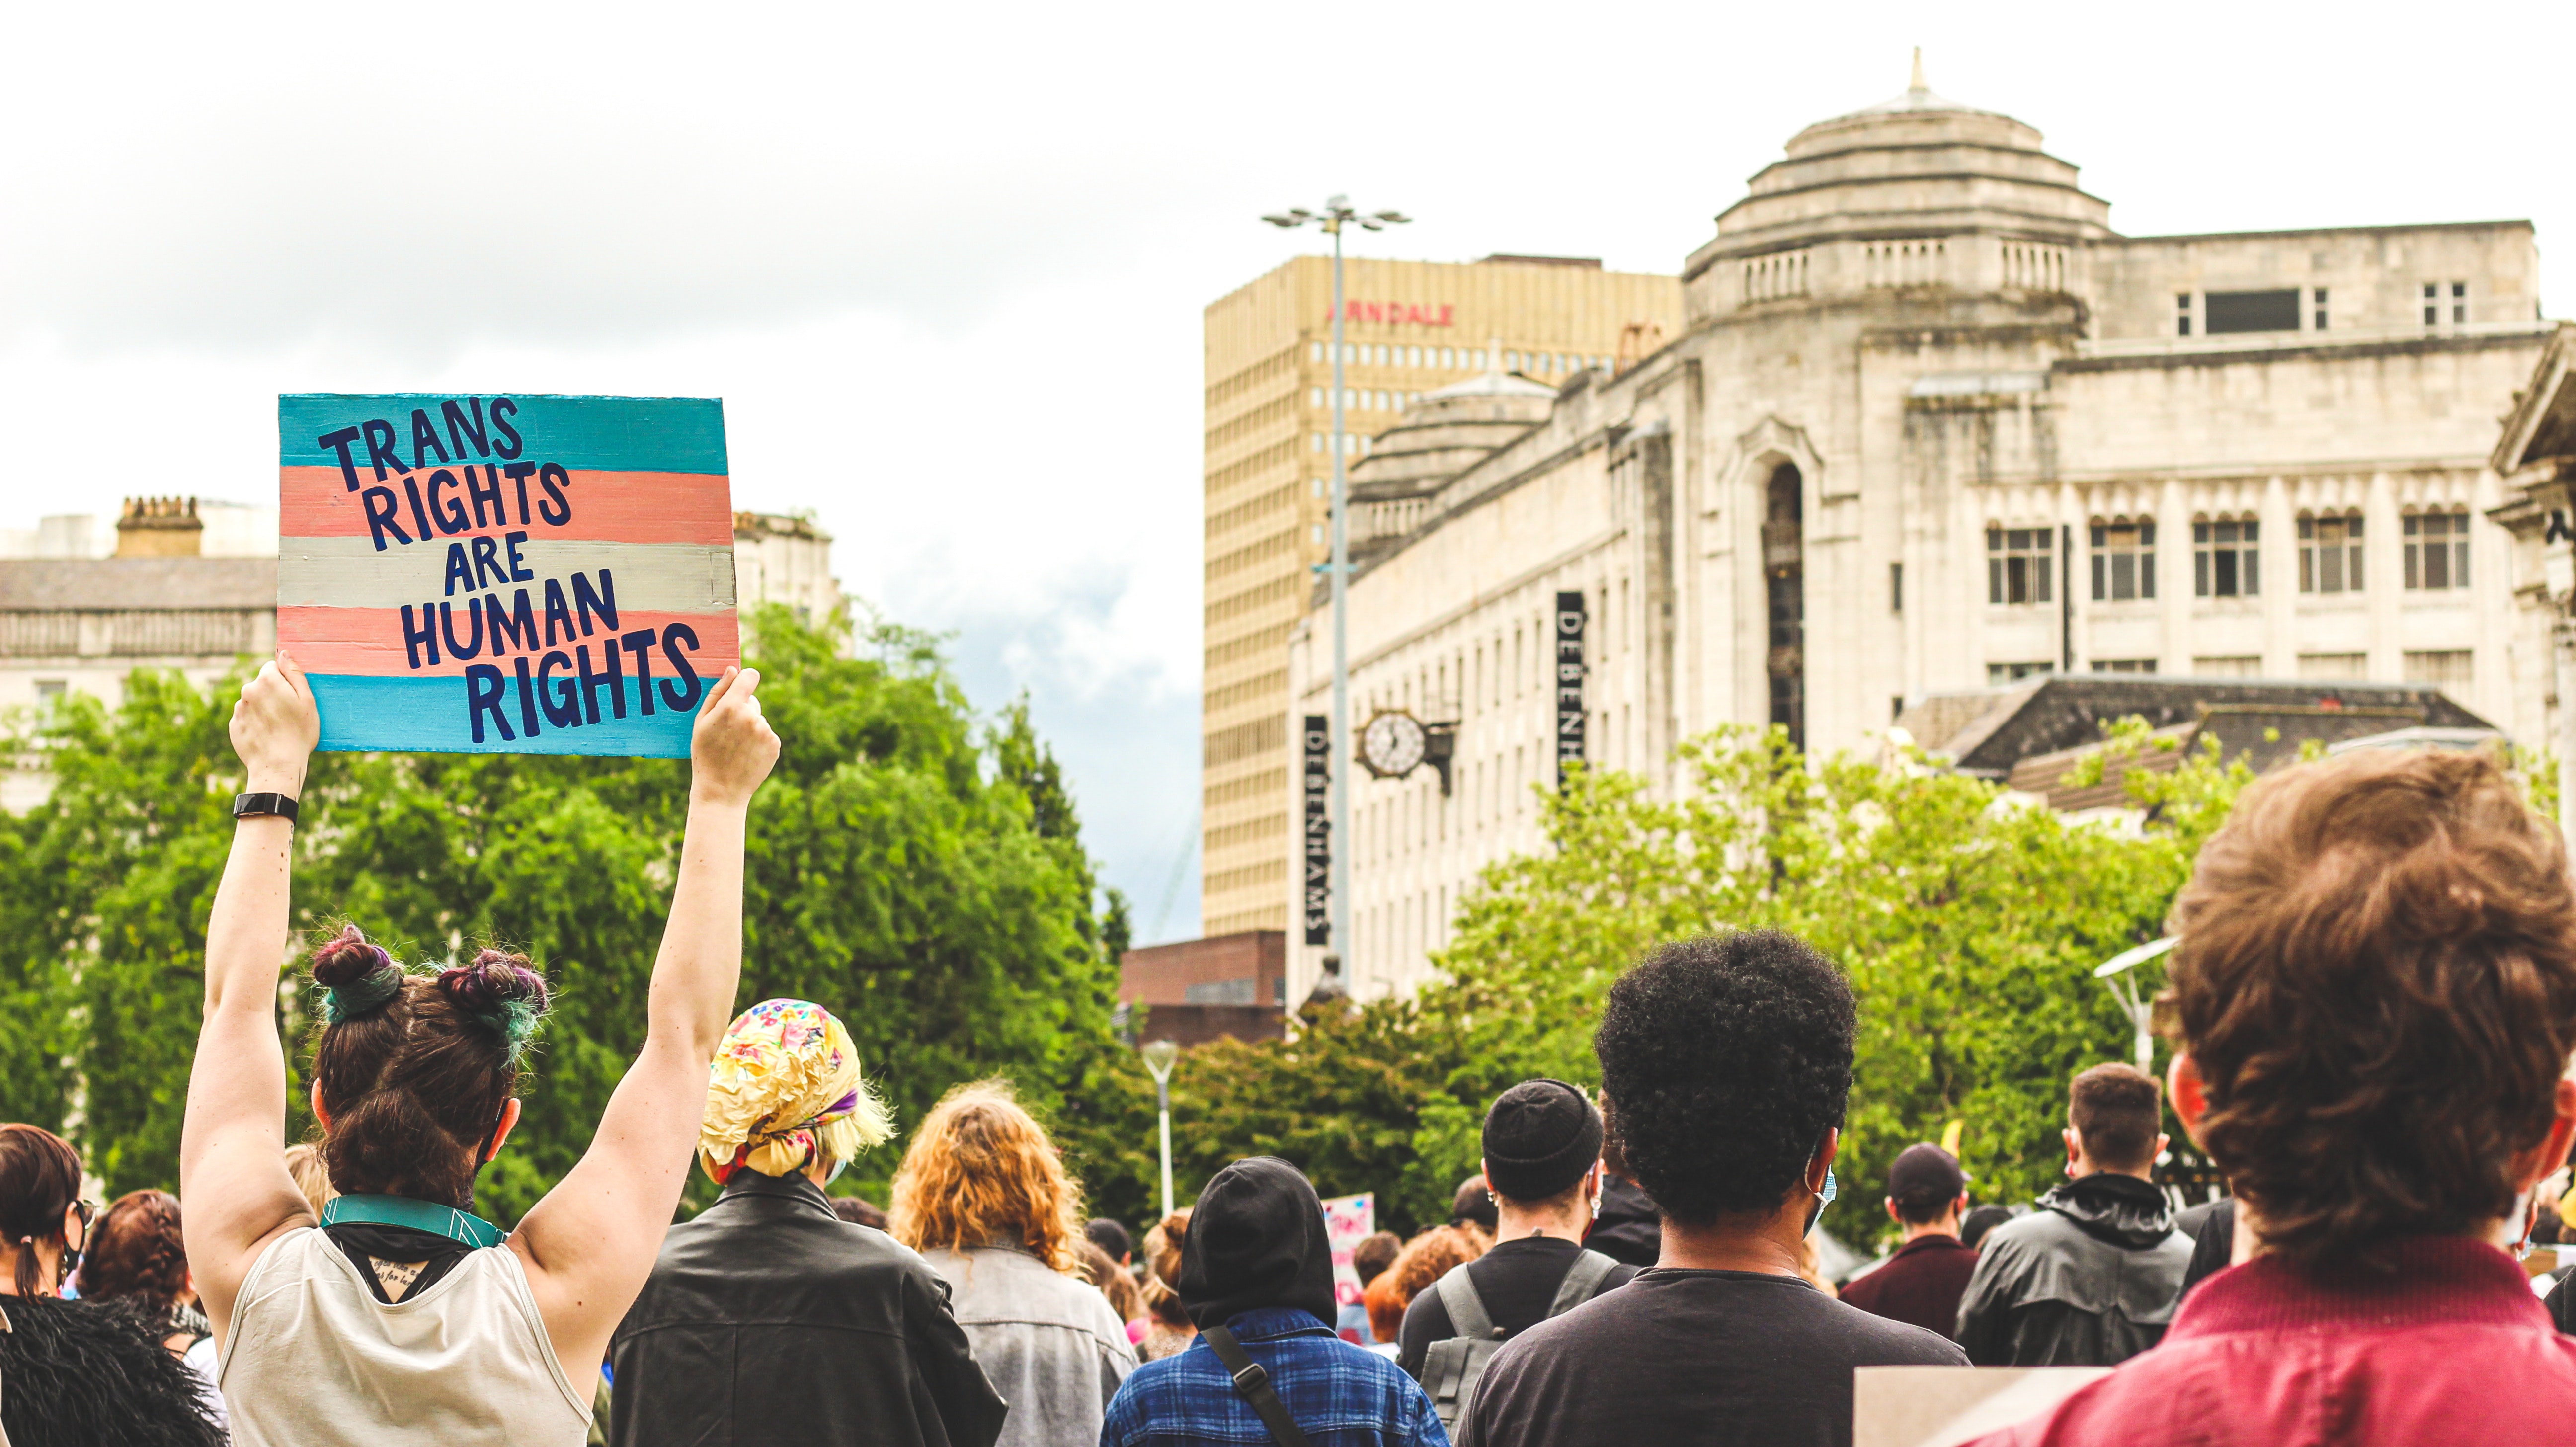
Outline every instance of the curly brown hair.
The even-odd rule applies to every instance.
[[[2208,1092],[2199,1136],[2247,1206],[2267,1248],[2304,1263],[2352,1256],[2398,1236],[2465,1233],[2510,1211],[2516,1192],[2509,1161],[2549,1135],[2554,1092],[2576,1043],[2576,902],[2560,837],[2484,754],[2366,751],[2282,771],[2245,791],[2227,825],[2206,843],[2172,913],[2171,984],[2158,1002],[2162,1028],[2190,1053]]]
[[[952,1088],[922,1121],[892,1184],[889,1233],[914,1250],[947,1249],[963,1252],[999,1244],[1015,1245],[1062,1273],[1075,1274],[1080,1260],[1076,1243],[1086,1242],[1081,1184],[1066,1171],[1057,1148],[1003,1080],[985,1080]]]
[[[1430,1228],[1407,1242],[1392,1264],[1373,1281],[1363,1294],[1363,1304],[1370,1317],[1373,1332],[1381,1342],[1397,1340],[1405,1312],[1414,1298],[1454,1267],[1480,1258],[1493,1244],[1482,1229],[1471,1223]]]

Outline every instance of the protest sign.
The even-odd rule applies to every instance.
[[[696,708],[709,681],[739,660],[729,479],[719,399],[447,394],[281,395],[278,641],[306,672],[319,706],[322,750],[496,752],[687,757]]]
[[[1357,1245],[1375,1231],[1373,1193],[1356,1194],[1322,1200],[1330,1249],[1337,1305],[1346,1306],[1360,1299],[1362,1292],[1353,1264],[1353,1252]]]

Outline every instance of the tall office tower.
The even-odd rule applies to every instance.
[[[1325,256],[1298,257],[1208,306],[1205,313],[1205,499],[1202,934],[1287,928],[1284,842],[1290,828],[1287,640],[1329,553],[1332,262]],[[1678,334],[1683,301],[1678,277],[1606,271],[1590,259],[1494,256],[1471,264],[1347,258],[1344,278],[1345,418],[1353,462],[1422,395],[1498,370],[1556,386],[1583,370],[1649,354]]]

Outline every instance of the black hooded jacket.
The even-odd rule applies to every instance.
[[[747,1442],[865,1442],[893,1447],[991,1447],[1001,1430],[1006,1407],[974,1360],[966,1335],[949,1311],[949,1286],[922,1258],[880,1231],[839,1220],[820,1189],[801,1174],[773,1179],[745,1169],[734,1176],[717,1202],[691,1221],[671,1228],[645,1287],[612,1338],[609,1357],[614,1374],[609,1441],[617,1447],[718,1447]]]
[[[1583,1244],[1620,1262],[1643,1269],[1656,1266],[1660,1253],[1660,1214],[1642,1188],[1629,1180],[1605,1174],[1594,1222]]]
[[[1217,1175],[1198,1197],[1185,1239],[1182,1264],[1175,1288],[1194,1325],[1220,1325],[1240,1313],[1265,1306],[1304,1310],[1330,1329],[1336,1318],[1336,1304],[1330,1244],[1318,1198],[1311,1184],[1294,1166],[1271,1156],[1234,1161]]]
[[[2101,1172],[2058,1186],[2040,1199],[2037,1210],[1988,1232],[1959,1311],[1955,1337],[1974,1365],[2114,1365],[2157,1344],[2172,1319],[2192,1252],[2192,1240],[2174,1228],[2171,1210],[2161,1190],[2136,1177]]]

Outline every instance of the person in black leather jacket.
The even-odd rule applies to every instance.
[[[615,1447],[658,1447],[715,1442],[868,1442],[874,1447],[993,1447],[1007,1408],[988,1381],[949,1305],[949,1285],[918,1254],[876,1229],[840,1220],[822,1186],[851,1155],[886,1138],[884,1113],[858,1078],[854,1051],[838,1022],[806,1002],[771,1001],[737,1019],[713,1071],[700,1160],[725,1188],[714,1206],[669,1231],[646,1286],[612,1338],[609,1442]],[[755,1068],[728,1071],[733,1059]]]
[[[2030,1214],[1994,1228],[1985,1238],[1958,1315],[1955,1338],[1975,1365],[2113,1365],[2157,1344],[2173,1317],[2194,1246],[2175,1226],[2168,1201],[2148,1177],[2167,1140],[2158,1130],[2162,1094],[2154,1078],[2128,1065],[2104,1064],[2083,1072],[2073,1083],[2066,1141],[2070,1181],[2044,1195]]]

